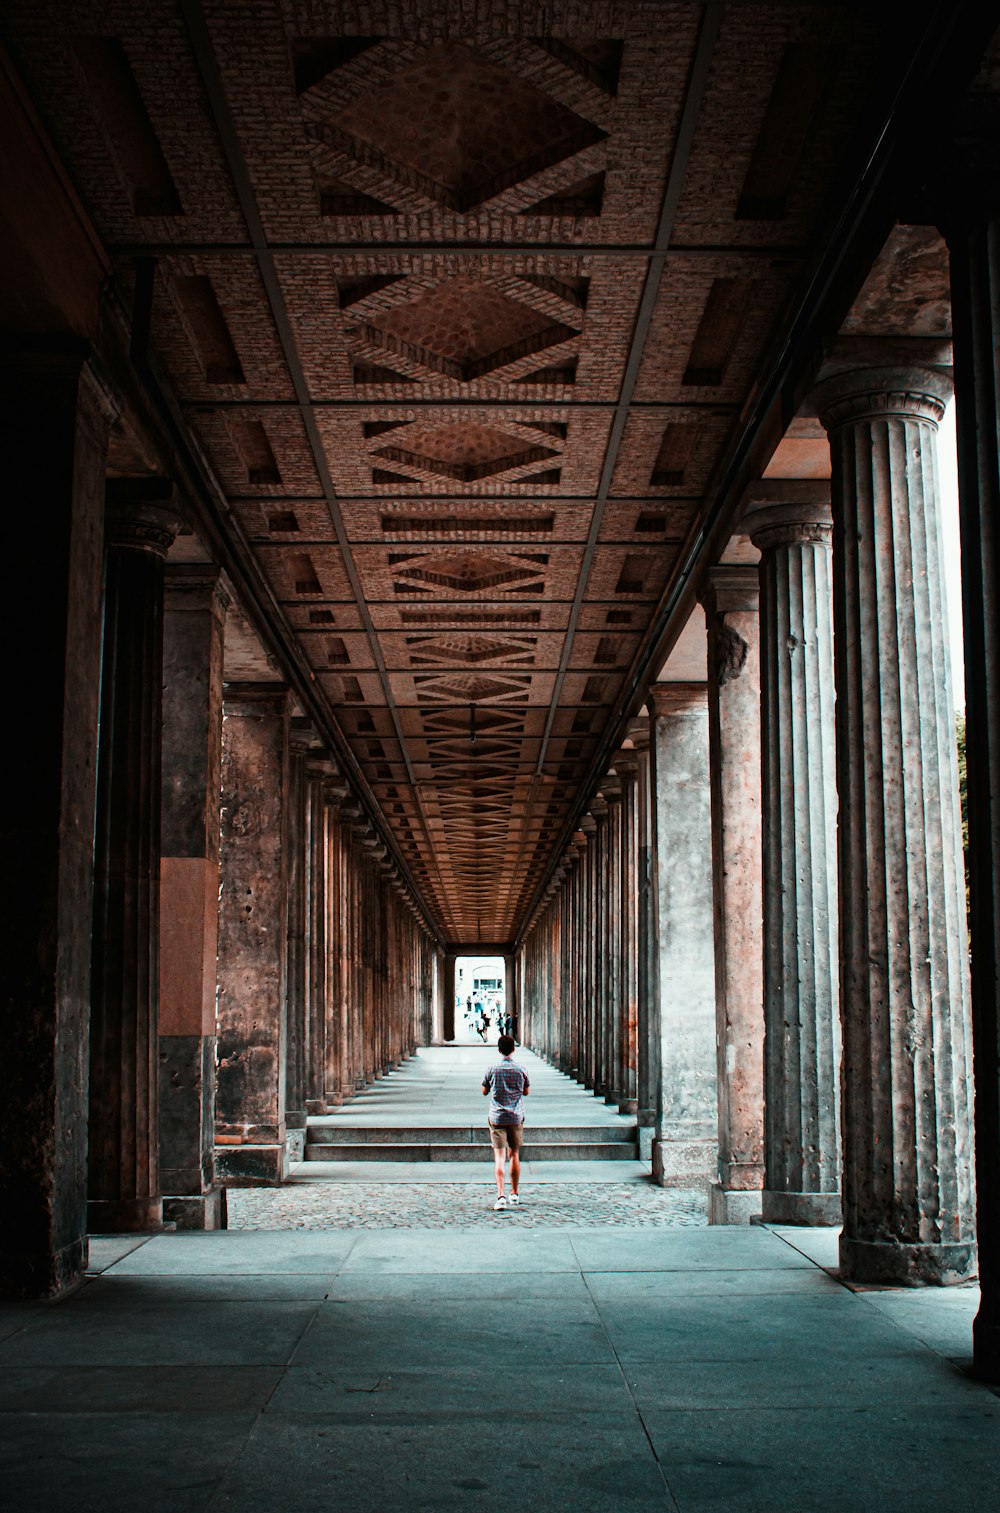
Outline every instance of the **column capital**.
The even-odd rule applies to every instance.
[[[741,526],[756,547],[764,552],[785,546],[811,544],[829,546],[832,535],[832,512],[830,483],[826,480],[763,480],[748,487],[744,496],[745,508]]]
[[[224,707],[227,716],[265,716],[282,717],[289,714],[292,706],[291,691],[284,682],[226,682],[224,686]]]
[[[710,568],[703,579],[699,593],[699,600],[709,615],[724,615],[731,612],[757,612],[759,605],[759,575],[756,565],[746,564],[720,564]]]
[[[290,722],[289,741],[290,748],[295,755],[306,756],[315,745],[317,738],[315,727],[309,719],[295,716]]]
[[[638,754],[636,750],[627,748],[619,751],[612,760],[611,769],[620,780],[634,778],[638,769]]]
[[[620,776],[612,769],[601,782],[599,788],[599,794],[605,801],[606,805],[611,805],[620,801],[622,796],[622,785]]]
[[[938,426],[954,390],[950,370],[951,351],[949,343],[863,338],[853,338],[835,345],[820,371],[819,380],[809,395],[823,426],[831,432],[845,425],[868,420],[910,419]]]
[[[602,792],[598,791],[594,796],[591,802],[588,817],[598,822],[606,817],[608,810],[608,804],[606,798]]]
[[[647,705],[652,719],[658,716],[668,716],[704,706],[707,694],[707,684],[699,682],[677,682],[651,684]]]
[[[649,750],[650,740],[650,720],[645,714],[635,717],[629,721],[626,732],[627,736],[632,742],[633,748],[637,755]]]
[[[137,478],[111,478],[106,484],[106,545],[144,551],[165,558],[183,522],[173,482],[158,476]]]
[[[597,827],[597,820],[590,814],[585,814],[580,821],[580,833],[582,833],[584,840],[584,845],[589,844],[589,838],[596,833]]]
[[[164,589],[171,611],[202,611],[208,608],[222,623],[235,597],[232,586],[221,567],[214,563],[166,563],[165,570]]]

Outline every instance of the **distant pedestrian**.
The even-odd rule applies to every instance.
[[[497,1189],[496,1210],[519,1206],[520,1155],[524,1121],[524,1097],[530,1093],[530,1083],[526,1070],[513,1060],[515,1042],[508,1034],[499,1036],[498,1047],[501,1058],[487,1070],[482,1083],[483,1096],[491,1095],[488,1117]],[[510,1198],[505,1196],[505,1164],[509,1152],[511,1192]]]

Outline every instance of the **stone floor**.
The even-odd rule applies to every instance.
[[[617,1180],[612,1168],[640,1163],[546,1162],[528,1170],[522,1188],[522,1206],[499,1216],[492,1211],[496,1191],[488,1159],[478,1180],[469,1181],[469,1166],[457,1167],[457,1180],[435,1175],[373,1181],[373,1165],[352,1166],[350,1176],[305,1176],[301,1183],[277,1189],[242,1189],[229,1192],[229,1226],[233,1230],[395,1228],[437,1229],[493,1226],[504,1219],[522,1228],[630,1225],[663,1228],[706,1226],[707,1202],[703,1189],[659,1189],[644,1170],[624,1180]],[[609,1167],[597,1177],[587,1169]],[[309,1163],[325,1170],[334,1163]]]
[[[92,1239],[89,1279],[60,1304],[0,1305],[0,1508],[6,1513],[272,1513],[309,1507],[340,1513],[493,1513],[499,1504],[538,1513],[963,1513],[1000,1507],[1000,1399],[966,1374],[978,1290],[851,1291],[837,1282],[835,1231],[707,1227],[703,1193],[658,1190],[640,1162],[527,1162],[523,1209],[493,1213],[489,1156],[481,1167],[447,1163],[303,1163],[287,1188],[231,1192],[231,1231]],[[478,1085],[485,1052],[437,1054],[401,1070],[344,1111],[415,1122],[419,1102],[436,1125],[486,1117]],[[585,1125],[621,1117],[539,1063],[528,1117],[538,1125],[567,1118]]]
[[[0,1307],[0,1508],[23,1513],[282,1513],[299,1506],[357,1513],[523,1508],[528,1513],[613,1513],[642,1508],[688,1513],[961,1513],[1000,1506],[1000,1400],[964,1373],[976,1291],[851,1292],[828,1275],[835,1235],[759,1228],[664,1230],[525,1228],[500,1219],[490,1234],[477,1229],[179,1234],[93,1242],[93,1277],[62,1304]]]
[[[229,1222],[231,1229],[440,1228],[495,1225],[492,1154],[484,1145],[481,1162],[307,1161],[295,1163],[290,1184],[280,1189],[234,1189],[229,1192]],[[531,1160],[532,1128],[557,1126],[569,1131],[586,1127],[623,1128],[634,1123],[523,1048],[516,1054],[531,1076],[522,1167],[522,1207],[504,1217],[524,1228],[632,1225],[671,1228],[707,1225],[707,1195],[705,1189],[662,1190],[652,1183],[648,1164],[622,1160]],[[428,1048],[321,1121],[372,1129],[433,1125],[440,1128],[485,1125],[488,1105],[481,1092],[482,1075],[497,1051],[476,1045]]]

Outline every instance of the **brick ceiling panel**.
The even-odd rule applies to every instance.
[[[664,544],[674,545],[684,539],[697,512],[697,500],[693,498],[676,498],[677,490],[672,490],[672,497],[660,497],[664,491],[660,488],[650,488],[646,496],[633,499],[610,499],[601,520],[601,542],[625,544],[634,543],[655,545]]]
[[[801,4],[700,6],[656,0],[499,0],[494,4],[203,0],[7,0],[2,33],[110,255],[122,308],[134,299],[136,252],[155,261],[150,352],[241,533],[281,636],[297,641],[330,725],[341,729],[442,939],[513,941],[599,751],[608,749],[608,723],[689,537],[715,503],[711,490],[773,342],[869,149],[864,102],[883,107],[906,60],[895,7]]]
[[[700,409],[688,408],[633,412],[627,424],[624,442],[619,454],[612,487],[613,496],[661,502],[677,499],[699,498],[703,495],[720,450],[732,428],[734,417],[724,406],[713,406]]]
[[[263,498],[237,497],[234,512],[248,537],[254,543],[301,544],[330,543],[335,539],[329,509],[325,501],[305,499],[286,490],[283,484]]]
[[[825,208],[833,177],[856,135],[866,96],[879,70],[892,70],[892,56],[883,52],[888,38],[873,8],[834,3],[820,7],[793,6],[727,7],[677,219],[677,240],[683,243],[801,246],[809,241]]]

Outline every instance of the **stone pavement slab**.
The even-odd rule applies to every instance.
[[[472,1228],[315,1233],[160,1234],[122,1252],[64,1302],[0,1307],[0,1458],[0,1507],[49,1513],[282,1513],[299,1504],[352,1513],[493,1509],[513,1496],[531,1513],[621,1513],[644,1508],[664,1513],[962,1513],[996,1506],[1000,1495],[1000,1398],[953,1363],[968,1347],[976,1289],[857,1292],[843,1287],[807,1255],[817,1236],[796,1232],[795,1243],[768,1229],[519,1228],[501,1223],[490,1232]]]

